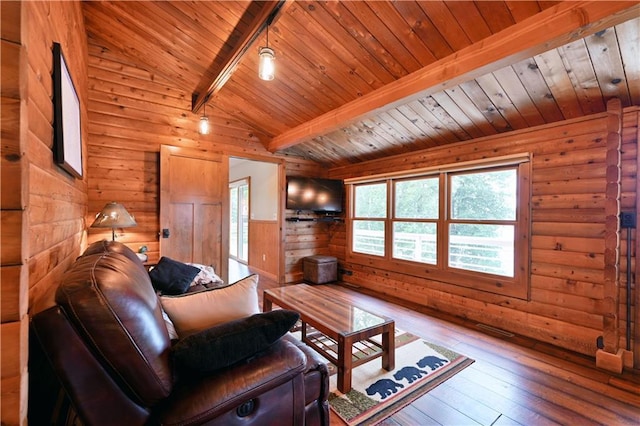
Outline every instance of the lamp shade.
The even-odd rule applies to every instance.
[[[207,116],[203,115],[200,119],[199,124],[199,133],[204,135],[209,134],[210,129],[209,125],[209,121]]]
[[[268,81],[273,80],[275,76],[275,51],[268,47],[261,47],[259,53],[259,78],[263,80]]]
[[[93,228],[112,228],[112,237],[115,241],[115,228],[124,228],[138,226],[134,218],[125,208],[121,203],[111,202],[105,205],[101,212],[97,215],[95,220],[91,226]]]

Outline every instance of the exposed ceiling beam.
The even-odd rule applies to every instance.
[[[268,146],[269,151],[273,152],[293,146],[310,139],[336,130],[363,118],[449,88],[533,56],[637,17],[640,12],[639,2],[617,1],[582,1],[578,2],[563,2],[447,57],[387,85],[291,129],[273,138]]]
[[[284,5],[289,2],[286,0],[276,0],[260,2],[262,7],[229,55],[224,61],[221,66],[214,62],[205,73],[192,96],[192,112],[197,113],[198,111],[211,96],[218,92],[229,79],[244,56],[262,33],[276,18],[284,9]],[[207,77],[210,75],[214,77]]]

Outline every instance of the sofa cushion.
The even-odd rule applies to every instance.
[[[179,337],[183,338],[189,335],[221,323],[249,316],[259,312],[257,286],[259,279],[257,275],[252,275],[226,287],[210,289],[204,291],[176,296],[160,296],[162,306],[169,316],[174,324]]]
[[[146,424],[179,425],[210,424],[222,425],[303,424],[304,406],[305,382],[304,389],[294,386],[306,365],[306,357],[294,344],[282,338],[252,358],[250,362],[240,362],[231,367],[218,370],[211,374],[202,374],[197,377],[185,376],[185,380],[178,381],[172,395],[156,407],[154,418]],[[255,410],[248,417],[239,417],[237,409],[242,403],[251,400],[255,403]],[[325,397],[324,402],[316,401],[318,408],[328,408]],[[318,385],[329,386],[327,374]],[[325,423],[305,423],[309,425],[328,425],[328,410]],[[319,382],[317,374],[309,378],[315,383]],[[297,414],[292,413],[292,408]],[[299,419],[296,423],[293,419]]]
[[[104,368],[118,372],[116,379],[123,390],[144,406],[152,406],[169,395],[173,386],[173,372],[169,363],[169,355],[171,344],[163,319],[158,298],[152,286],[147,272],[131,250],[121,243],[105,245],[98,241],[87,250],[87,254],[80,257],[63,276],[56,293],[56,301],[99,359]]]
[[[176,295],[185,293],[194,279],[200,272],[199,268],[177,261],[167,257],[163,256],[158,263],[149,273],[152,282],[155,288],[165,294]]]
[[[182,339],[172,348],[172,355],[175,367],[183,371],[194,373],[207,373],[233,365],[240,361],[245,360],[267,348],[288,332],[299,319],[299,313],[282,309],[270,312],[255,314],[249,317],[223,323],[204,330]]]

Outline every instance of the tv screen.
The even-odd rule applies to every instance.
[[[287,177],[287,195],[286,208],[294,210],[309,210],[317,212],[325,212],[338,213],[342,212],[343,198],[343,181],[335,179],[327,179],[300,177]]]

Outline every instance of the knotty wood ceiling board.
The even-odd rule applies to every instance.
[[[494,40],[494,34],[516,34],[520,28],[530,28],[532,20],[540,17],[541,25],[550,25],[548,19],[561,7],[560,2],[534,1],[350,1],[342,2],[293,1],[269,29],[269,46],[276,50],[276,80],[267,83],[257,78],[257,49],[265,44],[264,33],[241,62],[227,84],[207,103],[207,110],[218,108],[263,135],[262,142],[273,150],[318,161],[329,166],[338,166],[529,127],[603,111],[607,99],[619,96],[624,106],[640,104],[639,18],[637,12],[611,18],[612,26],[583,38],[572,36],[570,42],[491,68],[489,72],[443,87],[420,92],[403,102],[391,103],[389,107],[372,106],[370,113],[340,122],[341,108],[375,95],[388,85],[455,58]],[[179,88],[193,93],[212,63],[222,63],[258,11],[259,3],[242,1],[110,2],[83,2],[86,29],[91,43],[126,57],[131,62],[174,83]],[[336,124],[316,133],[318,119],[335,114]],[[298,129],[302,135],[283,145],[268,145]],[[441,71],[443,76],[456,66],[452,63]],[[576,25],[575,34],[590,30]],[[624,8],[632,8],[638,2],[626,2]]]

